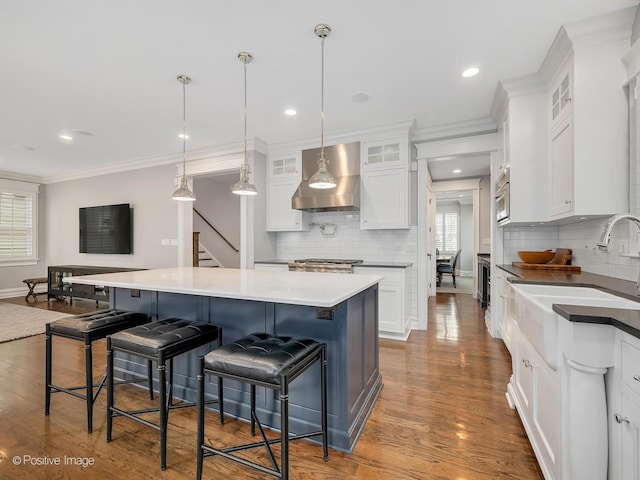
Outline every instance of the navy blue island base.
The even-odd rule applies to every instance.
[[[146,314],[157,320],[173,317],[213,323],[223,329],[223,345],[255,332],[311,338],[327,344],[328,374],[328,419],[330,448],[351,453],[382,389],[382,379],[379,368],[378,331],[378,286],[375,284],[332,307],[301,305],[149,290],[112,287],[111,307]],[[290,385],[290,433],[301,433],[320,429],[320,369],[310,368]],[[206,346],[174,359],[174,396],[185,400],[196,401],[197,358],[216,346]],[[227,380],[224,384],[225,413],[249,420],[249,385]],[[279,403],[273,390],[257,388],[257,403],[258,415],[265,425],[280,428]],[[119,376],[146,376],[146,362],[132,356],[119,355],[114,362]],[[217,391],[216,378],[209,378],[207,382],[207,396],[212,399]]]

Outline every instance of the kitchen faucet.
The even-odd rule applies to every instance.
[[[610,241],[611,233],[613,228],[615,224],[619,222],[620,220],[627,219],[635,223],[640,230],[640,217],[630,214],[618,214],[610,217],[605,226],[597,243],[597,247],[607,252]],[[640,296],[640,273],[636,282],[636,294]]]

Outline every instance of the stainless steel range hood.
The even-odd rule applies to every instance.
[[[358,211],[360,207],[360,142],[347,143],[324,147],[325,157],[328,162],[327,168],[336,180],[336,187],[329,189],[318,189],[310,188],[308,184],[311,176],[317,171],[320,148],[306,150],[302,150],[302,181],[292,198],[292,209],[314,212],[345,211]]]

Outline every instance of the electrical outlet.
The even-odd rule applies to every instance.
[[[138,289],[131,289],[130,293],[132,298],[140,298],[140,290]]]

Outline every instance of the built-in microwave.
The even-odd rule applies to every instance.
[[[496,184],[495,197],[495,207],[497,224],[501,225],[509,222],[510,218],[510,192],[509,169],[507,167],[500,176]]]

